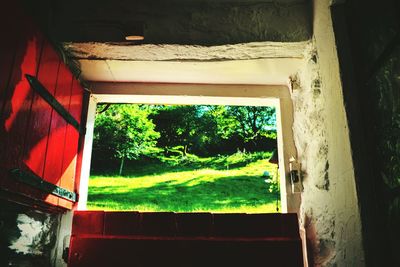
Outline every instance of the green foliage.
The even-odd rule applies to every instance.
[[[200,118],[199,110],[198,106],[166,106],[162,108],[158,108],[156,112],[151,116],[156,126],[156,131],[159,132],[161,137],[158,142],[158,146],[167,148],[166,151],[167,154],[172,151],[170,147],[175,147],[182,146],[182,153],[186,155],[188,147],[192,147],[200,142],[201,137],[204,136],[201,131],[203,122]]]
[[[137,159],[144,156],[159,159],[163,161],[179,164],[192,161],[193,157],[200,156],[230,155],[238,151],[254,152],[259,151],[269,151],[276,148],[275,109],[270,107],[206,106],[176,106],[154,105],[117,105],[113,104],[104,113],[98,114],[95,124],[94,146],[92,167],[94,171],[101,170],[117,169],[116,159],[120,160],[120,173],[123,168],[125,159]],[[103,109],[102,105],[99,110]]]
[[[276,132],[275,124],[276,125],[275,109],[272,107],[241,106],[240,106],[227,106],[218,110],[216,118],[219,132],[223,138],[228,138],[235,134],[239,135],[245,142],[253,141],[262,136],[271,136],[271,132]]]
[[[183,154],[192,153],[205,156],[228,153],[232,153],[239,149],[246,149],[252,151],[271,149],[277,142],[271,140],[276,140],[276,126],[275,109],[271,107],[225,106],[157,106],[151,116],[156,125],[156,129],[161,136],[158,142],[159,147],[169,148],[173,146],[184,146]],[[168,149],[166,153],[168,156]]]
[[[113,157],[121,159],[135,159],[144,154],[148,154],[154,152],[156,141],[159,138],[160,134],[154,130],[155,126],[148,117],[149,111],[142,109],[137,105],[112,105],[104,112],[96,116],[93,146],[94,154],[102,154],[106,157]],[[98,110],[102,110],[100,106]]]
[[[271,193],[278,193],[279,191],[279,177],[277,168],[276,167],[275,174],[270,174],[267,176],[266,177],[265,182],[267,183],[268,191]]]

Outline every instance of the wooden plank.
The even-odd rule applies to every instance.
[[[2,188],[38,199],[46,198],[47,194],[41,194],[39,190],[32,189],[28,186],[15,181],[6,173],[11,169],[18,168],[30,171],[46,180],[58,184],[61,176],[63,156],[63,151],[55,151],[54,144],[61,145],[64,150],[64,142],[60,142],[56,137],[50,141],[48,137],[50,126],[53,134],[61,122],[53,112],[51,107],[32,91],[25,78],[25,74],[36,76],[49,92],[54,95],[55,86],[58,75],[59,57],[48,42],[43,45],[44,39],[31,19],[25,14],[19,6],[12,3],[2,3],[1,6],[6,8],[1,9],[0,28],[7,30],[7,41],[3,41],[0,45],[0,116],[2,123],[0,139],[2,152],[0,156],[0,184]],[[69,77],[67,98],[62,97],[62,101],[67,101],[66,105],[68,109],[72,83],[72,76],[68,70],[65,75]],[[58,204],[58,197],[48,196],[46,201],[54,205]],[[63,122],[61,133],[65,139],[67,125]],[[49,154],[48,147],[49,141],[52,147]],[[55,116],[54,122],[50,119]]]
[[[60,186],[63,164],[63,156],[65,144],[67,125],[67,123],[56,111],[52,110],[52,116],[49,134],[47,153],[43,176],[44,180],[48,181],[59,186]],[[55,93],[55,98],[68,110],[70,103],[70,95],[72,83],[72,76],[65,64],[60,64],[58,74],[57,85]],[[58,205],[58,198],[49,195],[46,202]]]
[[[65,141],[65,145],[63,161],[63,165],[62,169],[63,171],[60,182],[60,186],[71,191],[75,191],[74,185],[75,185],[76,168],[77,162],[79,137],[79,132],[71,125],[67,125],[67,129]],[[69,112],[80,124],[81,118],[83,95],[83,90],[79,83],[80,82],[75,79],[72,80],[71,94],[71,98],[69,108]],[[74,203],[59,198],[59,206],[71,209]]]
[[[88,234],[103,235],[104,227],[104,211],[75,211],[73,218],[72,230],[71,235],[75,236]]]
[[[301,243],[300,239],[275,239],[255,240],[249,239],[245,240],[241,239],[215,239],[211,238],[201,239],[187,238],[187,239],[168,237],[153,238],[147,237],[134,237],[72,236],[70,249],[69,262],[69,267],[84,266],[181,266],[208,266],[212,267],[227,266],[249,266],[253,267],[264,266],[298,267],[303,266]]]
[[[247,237],[280,237],[299,238],[299,228],[296,214],[214,214],[214,235],[222,237],[236,236]]]
[[[104,235],[138,235],[140,232],[140,212],[105,212],[104,223]]]
[[[30,84],[32,89],[34,89],[35,93],[37,94],[50,105],[50,107],[62,116],[69,124],[74,126],[79,132],[80,130],[80,126],[79,124],[70,114],[54,97],[40,82],[40,81],[36,79],[36,77],[29,75],[25,75],[28,80]]]
[[[21,12],[19,12],[16,1],[2,1],[0,4],[0,32],[7,33],[7,38],[3,38],[0,45],[0,148],[2,152],[0,155],[0,186],[2,187],[3,181],[7,175],[6,167],[9,163],[7,152],[7,143],[10,137],[8,131],[5,127],[5,122],[12,113],[10,99],[14,90],[15,84],[15,73],[18,68],[14,68],[14,64],[21,64],[25,47],[25,40],[21,31]]]
[[[297,214],[218,214],[196,213],[191,214],[119,212],[87,211],[74,212],[74,217],[70,247],[69,266],[200,266],[303,266],[302,242],[298,234]],[[222,237],[219,229],[215,234],[208,231],[213,218],[217,217],[217,223],[219,227],[237,225],[233,228],[228,229],[228,235]],[[139,214],[141,217],[141,232],[137,231]],[[178,235],[174,237],[175,221],[178,228]],[[282,224],[290,228],[281,232]],[[192,231],[199,230],[197,234]],[[291,236],[295,231],[297,235]],[[206,230],[202,227],[206,225]],[[247,229],[252,227],[256,229]],[[241,223],[245,224],[236,226]]]
[[[10,86],[10,82],[11,76],[13,72],[13,67],[16,54],[17,50],[17,39],[14,33],[9,39],[0,42],[0,146],[3,152],[5,148],[6,132],[5,128],[4,119],[9,115],[4,113],[5,109],[6,98],[9,94]],[[6,173],[5,171],[0,171],[0,185]],[[1,26],[2,21],[0,21]],[[2,158],[0,155],[0,159]],[[0,165],[2,167],[1,162]]]
[[[177,236],[202,236],[206,237],[212,235],[213,223],[213,215],[210,213],[176,213]]]
[[[20,168],[24,149],[32,103],[33,95],[28,82],[25,77],[25,74],[36,75],[43,43],[43,37],[29,21],[26,21],[24,28],[20,29],[16,55],[9,85],[9,89],[4,106],[4,110],[1,121],[3,122],[4,132],[2,138],[2,152],[0,156],[0,167],[4,176],[1,182],[1,188],[15,192],[24,191],[19,188],[18,184],[11,180],[7,173],[8,170],[14,168]]]
[[[17,49],[19,46],[19,42],[21,42],[22,26],[22,14],[19,9],[17,1],[1,1],[0,6],[0,32],[6,33],[5,38],[2,38],[0,45],[0,116],[2,116],[2,111],[4,107],[5,101],[5,97],[8,96],[8,92],[6,90],[10,81]],[[3,128],[4,126],[2,123],[1,125]]]
[[[141,214],[141,234],[145,235],[154,236],[175,236],[177,231],[176,227],[175,214],[172,212],[145,212]]]
[[[77,197],[75,193],[65,189],[46,181],[41,177],[35,175],[31,173],[26,172],[19,169],[13,169],[10,173],[13,178],[17,181],[30,186],[30,187],[38,189],[40,192],[54,195],[68,200],[73,202],[77,202]]]
[[[16,38],[11,38],[0,42],[0,116],[1,118],[3,113],[4,107],[5,99],[7,92],[8,87],[9,89],[9,84],[13,68],[15,54],[16,54]],[[2,129],[4,126],[2,123],[1,125]],[[5,129],[0,130],[3,132]]]
[[[24,149],[23,163],[22,167],[40,177],[43,177],[44,167],[47,151],[48,137],[51,119],[52,109],[44,99],[40,95],[33,91],[33,100],[28,127]],[[58,68],[60,62],[58,56],[49,42],[44,41],[37,78],[48,91],[52,95],[54,95],[57,81]],[[33,192],[24,186],[20,188],[27,194],[35,194],[35,190]],[[46,198],[49,194],[45,193],[40,196],[42,198]],[[51,196],[50,199],[58,200],[56,197]]]
[[[72,236],[71,241],[69,262],[68,266],[72,267],[79,266],[150,266],[154,267],[159,266],[177,266],[173,262],[181,256],[182,250],[179,248],[182,241],[174,240],[143,240],[124,238],[113,239],[98,237],[87,238],[78,236]]]
[[[226,237],[232,236],[253,237],[257,236],[260,237],[272,237],[277,236],[284,237],[299,238],[299,228],[296,214],[270,214],[266,213],[264,214],[214,214],[214,235]]]

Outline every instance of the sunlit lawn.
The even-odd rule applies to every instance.
[[[132,173],[126,177],[106,176],[92,176],[89,185],[88,209],[119,210],[158,211],[192,212],[194,211],[221,212],[225,213],[232,212],[261,213],[276,212],[277,194],[269,192],[263,174],[266,170],[271,174],[276,175],[276,165],[270,164],[267,159],[257,159],[252,162],[246,162],[240,167],[225,169],[218,168],[218,164],[211,165],[204,161],[205,168],[196,163],[184,168],[180,167],[163,169],[162,165],[150,167],[157,170],[157,173],[142,172],[138,174]],[[140,165],[133,168],[140,169]]]

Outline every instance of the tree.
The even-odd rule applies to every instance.
[[[155,131],[155,126],[152,121],[148,118],[150,111],[142,108],[138,105],[114,104],[109,107],[106,111],[97,115],[95,125],[93,144],[93,150],[121,160],[120,161],[119,174],[121,175],[123,170],[125,159],[136,159],[140,156],[147,153],[152,148],[156,147],[156,140],[160,137],[159,133]],[[99,106],[99,110],[103,109]]]
[[[242,144],[243,147],[251,145],[252,149],[260,145],[259,143],[264,141],[267,139],[276,139],[276,123],[275,108],[271,107],[243,106],[210,106],[210,110],[209,113],[213,116],[217,126],[217,133],[221,138],[226,140],[229,139],[241,140],[238,145]]]
[[[192,146],[197,143],[200,134],[199,129],[199,113],[198,106],[164,106],[158,108],[151,117],[156,125],[156,131],[159,132],[161,137],[158,141],[158,146],[168,148],[179,146],[183,146],[183,154],[185,155]]]
[[[271,130],[276,131],[276,126],[275,108],[271,107],[247,106],[227,106],[227,114],[228,118],[233,117],[235,121],[235,132],[239,134],[243,138],[245,142],[256,140],[259,136],[266,136],[270,134]]]

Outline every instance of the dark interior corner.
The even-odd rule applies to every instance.
[[[383,265],[400,265],[400,260],[397,253],[398,245],[396,241],[400,234],[397,226],[400,222],[398,189],[400,184],[400,156],[398,147],[399,143],[399,99],[400,88],[399,84],[400,32],[400,9],[397,1],[383,1],[378,4],[374,1],[349,1],[332,7],[333,19],[341,71],[345,101],[349,123],[359,198],[363,220],[364,238],[367,260],[372,267],[387,262]]]

